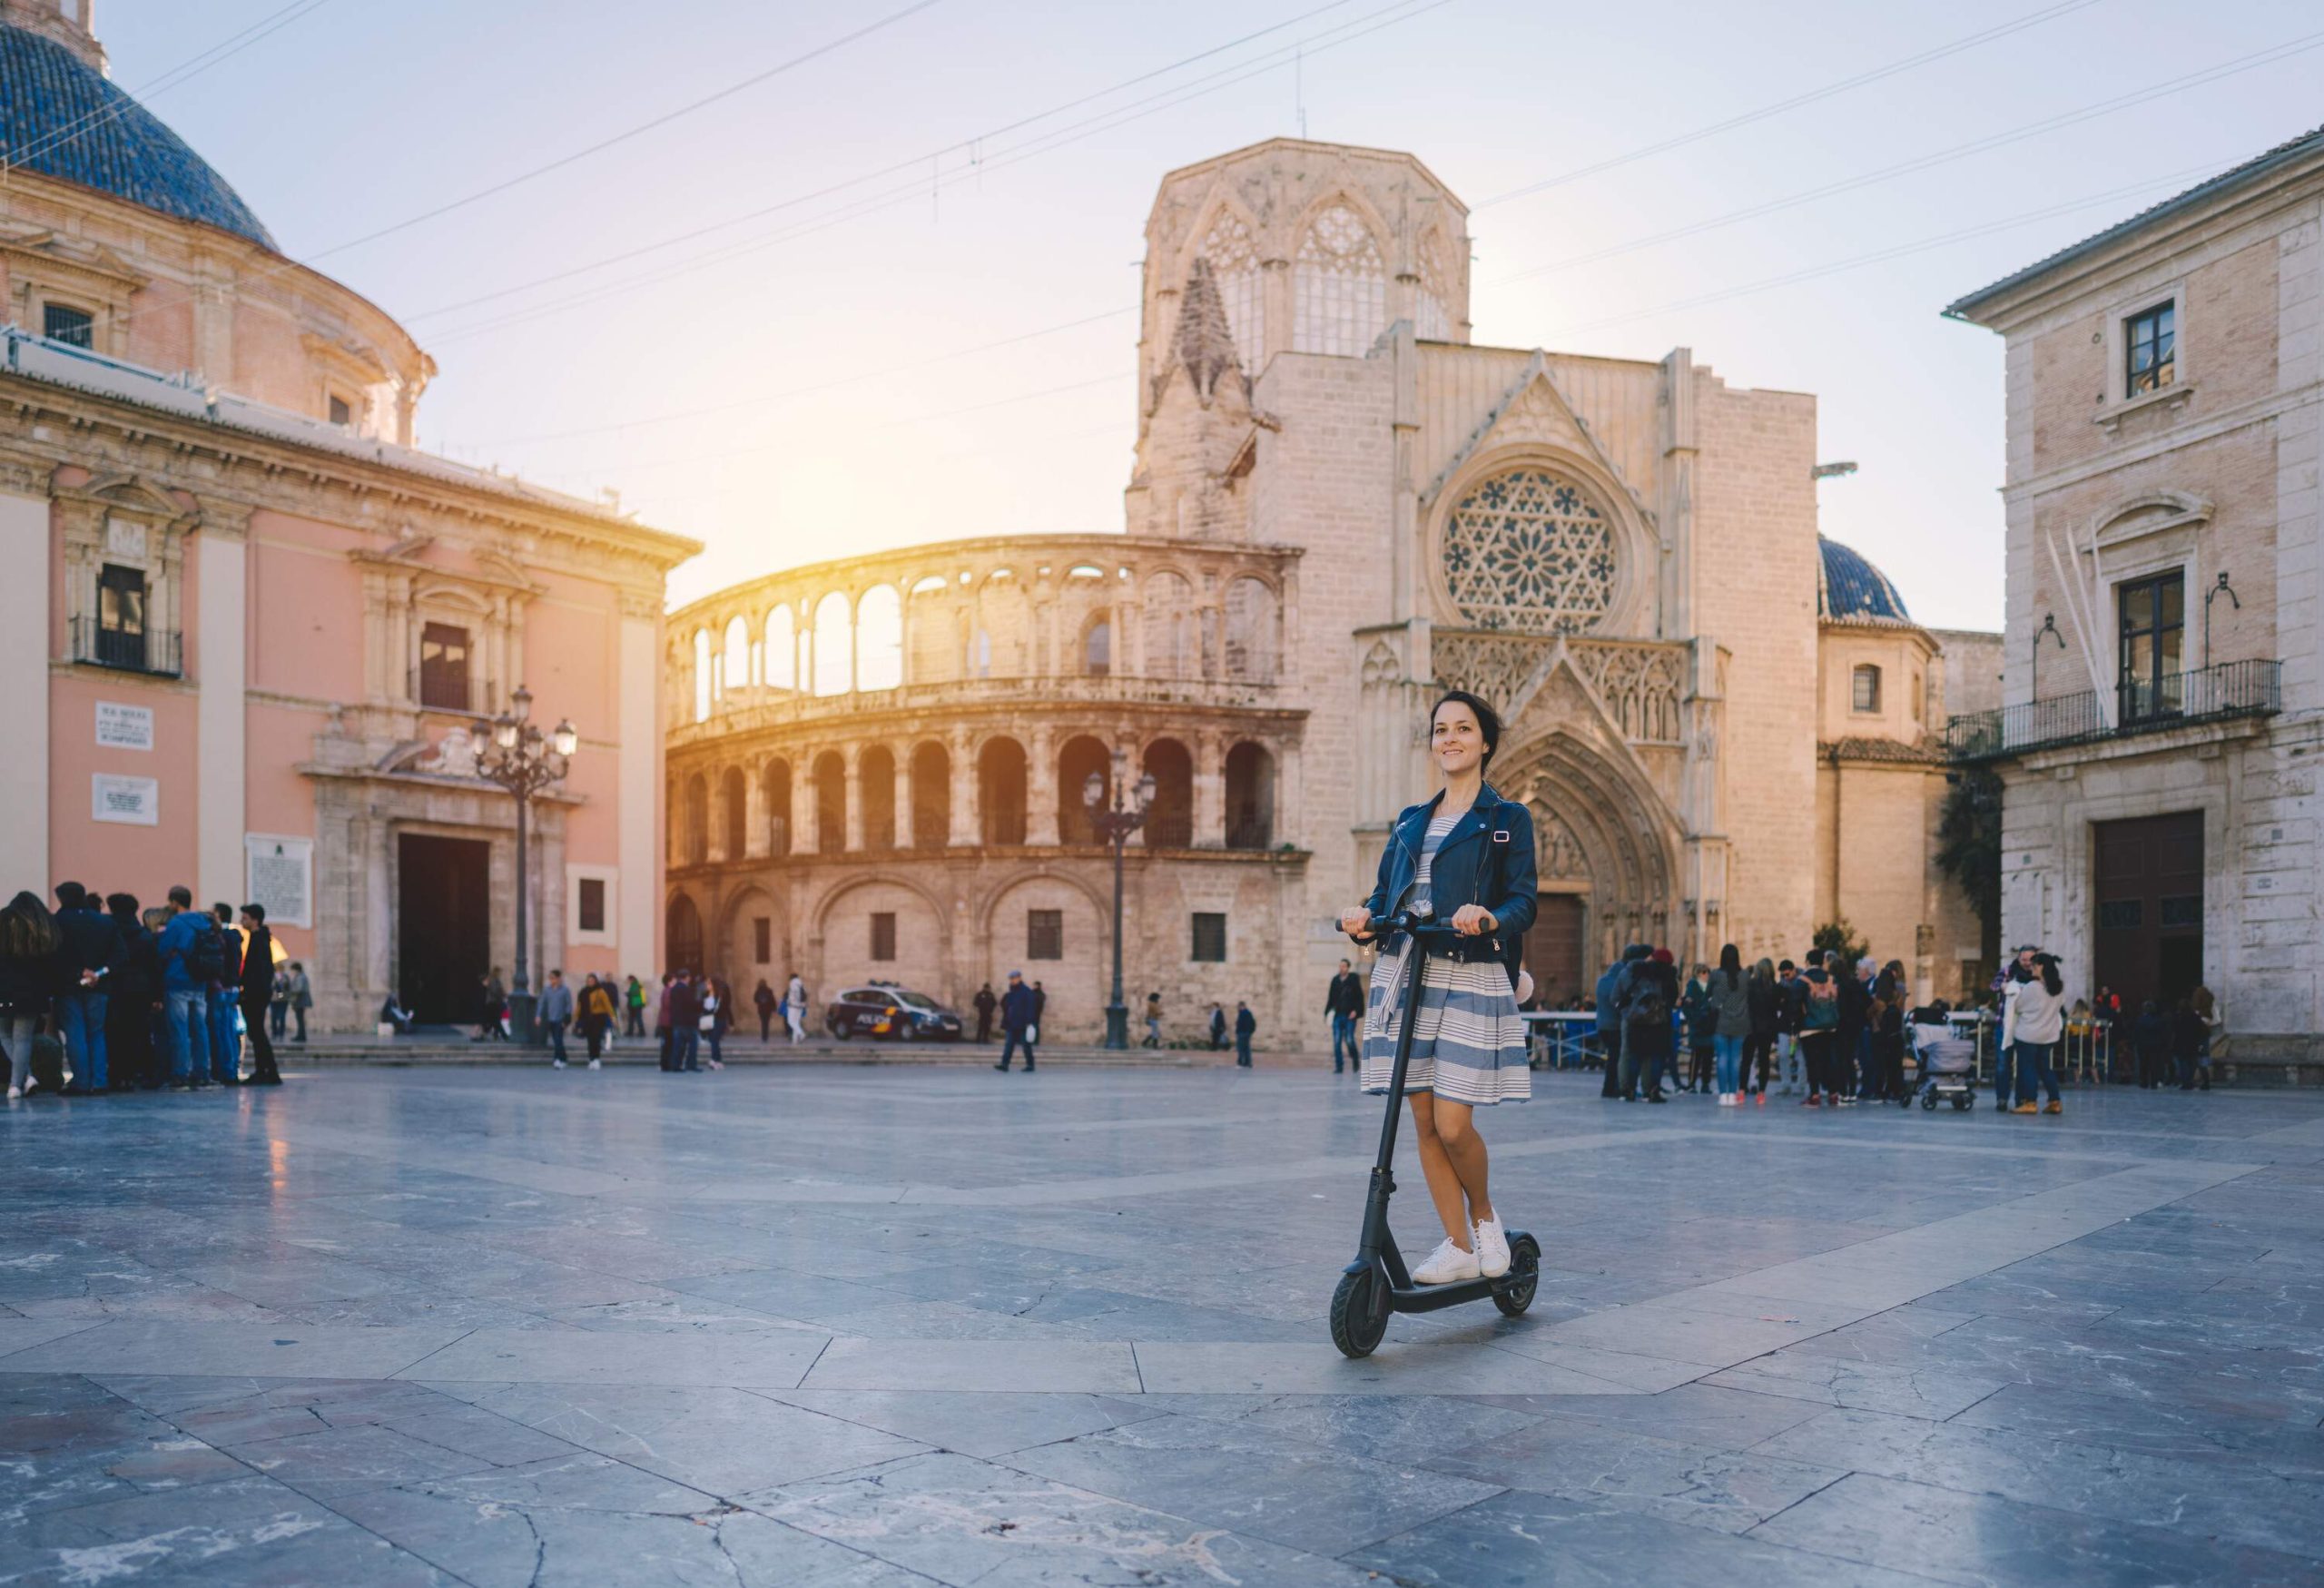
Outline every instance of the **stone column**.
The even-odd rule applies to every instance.
[[[705,774],[708,788],[707,814],[709,825],[705,852],[708,860],[716,863],[739,858],[727,853],[729,828],[728,802],[724,774],[722,770]]]
[[[843,763],[844,848],[850,853],[862,853],[865,847],[864,829],[860,776],[861,748],[847,755]]]
[[[246,817],[248,607],[246,536],[250,514],[231,505],[205,502],[197,540],[199,583],[194,638],[197,643],[196,867],[199,901],[240,899],[243,895]]]
[[[965,729],[954,729],[947,737],[950,794],[949,844],[952,847],[974,847],[980,842],[980,819],[977,805],[977,782],[972,741]]]
[[[813,774],[814,752],[803,747],[793,763],[792,802],[792,848],[794,854],[812,854],[820,852],[816,788]]]
[[[912,804],[912,785],[911,774],[911,747],[908,742],[894,757],[893,776],[893,829],[894,847],[900,851],[911,848],[916,838]]]
[[[12,746],[9,755],[0,757],[0,807],[9,814],[0,824],[0,873],[44,893],[54,873],[50,862],[49,756],[51,745],[49,656],[52,537],[50,506],[44,483],[35,467],[0,464],[0,556],[10,574],[0,585],[0,673],[12,686],[0,693],[0,743]]]
[[[1193,784],[1194,846],[1197,848],[1223,849],[1225,845],[1224,749],[1219,733],[1206,727],[1196,735]]]
[[[1038,846],[1054,846],[1060,843],[1058,781],[1052,730],[1046,723],[1036,725],[1031,734],[1028,774],[1028,844]]]
[[[753,769],[745,778],[744,788],[745,818],[744,824],[744,857],[762,860],[770,854],[769,814],[766,804],[763,767]]]

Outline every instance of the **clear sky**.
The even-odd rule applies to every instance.
[[[1945,301],[2324,119],[2324,10],[2294,0],[1640,0],[1617,6],[1488,0],[1176,0],[1170,5],[945,0],[546,175],[368,242],[343,245],[636,127],[908,8],[914,0],[811,5],[755,1],[326,0],[150,102],[239,188],[283,245],[401,316],[442,367],[420,409],[423,445],[586,495],[610,486],[647,521],[709,543],[671,582],[674,600],[803,559],[972,534],[1118,529],[1133,438],[1136,277],[1145,214],[1163,171],[1275,134],[1412,150],[1473,206],[1475,340],[1647,359],[1684,343],[1732,384],[1816,393],[1824,459],[1856,460],[1862,472],[1822,485],[1822,528],[1878,561],[1927,624],[1998,627],[2001,609],[2001,342],[1938,316]],[[101,0],[98,20],[117,81],[133,91],[287,5],[288,0]],[[2029,18],[2031,25],[1856,86],[1586,175],[1590,168]],[[2295,43],[2308,49],[2180,88],[2179,80]]]

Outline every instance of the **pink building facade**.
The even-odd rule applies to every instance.
[[[531,887],[536,967],[645,974],[659,962],[662,609],[666,572],[698,547],[608,508],[443,460],[411,447],[416,404],[435,366],[398,324],[355,292],[284,259],[231,188],[105,78],[84,7],[0,0],[0,123],[13,166],[0,198],[0,288],[9,325],[0,360],[0,884],[42,890],[67,878],[155,903],[181,882],[203,903],[263,902],[283,947],[310,971],[322,1030],[368,1029],[390,991],[434,1019],[468,1018],[485,970],[511,963],[517,891],[512,799],[476,774],[475,746],[520,683],[544,725],[570,717],[582,735],[567,779],[538,801]]]

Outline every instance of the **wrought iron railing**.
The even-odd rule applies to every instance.
[[[75,662],[160,676],[176,677],[182,676],[182,636],[174,632],[148,628],[141,632],[105,627],[91,616],[78,616],[71,620],[72,659]]]
[[[2280,662],[2248,659],[2149,679],[2126,680],[2113,690],[2083,692],[1951,717],[1945,731],[1947,754],[1955,761],[1974,762],[2220,720],[2273,715],[2280,709]]]

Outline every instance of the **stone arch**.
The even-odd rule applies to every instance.
[[[1588,948],[1599,964],[1608,962],[1630,941],[1669,945],[1686,930],[1679,895],[1680,838],[1677,823],[1644,773],[1624,753],[1612,755],[1581,733],[1561,726],[1505,749],[1496,759],[1492,782],[1506,796],[1521,799],[1537,811],[1537,828],[1547,830],[1549,816],[1569,832],[1583,863],[1589,899]]]
[[[1155,777],[1156,792],[1144,831],[1146,844],[1155,848],[1187,848],[1193,844],[1193,757],[1187,745],[1174,736],[1160,736],[1147,743],[1141,762],[1144,773]]]
[[[853,686],[853,606],[846,594],[833,590],[822,597],[815,605],[812,622],[812,693],[820,697],[848,694]]]
[[[739,613],[729,619],[724,626],[723,643],[717,664],[717,690],[721,697],[739,690],[745,690],[757,680],[753,677],[748,623]]]
[[[977,808],[980,815],[981,842],[988,846],[1017,846],[1026,843],[1029,762],[1022,744],[1008,735],[996,735],[983,741],[977,753]]]
[[[1226,848],[1265,851],[1273,845],[1275,770],[1275,757],[1265,745],[1246,739],[1233,745],[1225,758],[1226,813]]]
[[[687,893],[681,891],[673,893],[665,908],[665,952],[669,969],[699,969],[704,948],[701,911]]]
[[[904,873],[881,868],[844,878],[817,902],[812,918],[821,976],[832,994],[852,982],[889,980],[954,1002],[950,968],[951,939],[947,905],[936,894]],[[876,959],[872,917],[883,912],[894,917],[888,941],[892,958]]]
[[[1637,627],[1643,608],[1650,605],[1655,588],[1658,546],[1622,481],[1593,459],[1566,448],[1522,441],[1481,450],[1447,480],[1431,505],[1426,523],[1423,564],[1435,602],[1446,623],[1458,626],[1494,627],[1505,626],[1473,615],[1457,591],[1449,566],[1468,549],[1453,545],[1453,518],[1477,492],[1496,479],[1533,470],[1563,477],[1580,488],[1588,504],[1604,519],[1611,558],[1610,585],[1600,607],[1557,625],[1557,633],[1619,635]]]
[[[1081,628],[1078,660],[1079,672],[1086,676],[1101,677],[1109,676],[1114,670],[1115,639],[1112,610],[1108,608],[1098,611],[1085,620]]]
[[[1358,357],[1367,354],[1389,324],[1390,246],[1395,232],[1358,192],[1343,188],[1319,199],[1303,213],[1292,232],[1293,287],[1292,347],[1295,351]]]
[[[723,901],[717,912],[718,929],[713,940],[716,946],[714,969],[737,990],[737,996],[746,1001],[758,976],[779,980],[776,968],[784,964],[788,950],[785,914],[766,889],[752,883],[738,890]],[[759,959],[757,921],[767,921],[767,957]],[[747,1009],[737,1009],[734,1015],[738,1026],[750,1017]]]
[[[1027,869],[1002,879],[974,912],[987,963],[963,966],[963,980],[990,979],[998,991],[1009,969],[1022,970],[1028,982],[1042,981],[1049,1001],[1042,1020],[1044,1039],[1055,1041],[1068,1033],[1088,1039],[1099,1034],[1108,988],[1110,899],[1088,882],[1066,869]],[[1029,911],[1056,909],[1062,916],[1062,958],[1035,961],[1029,955]]]

